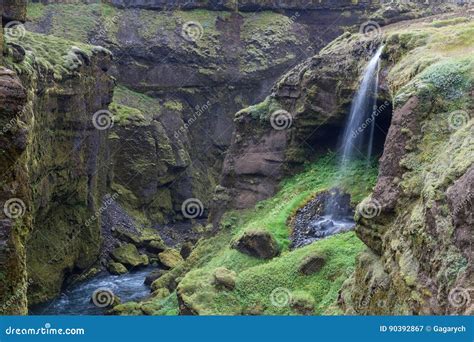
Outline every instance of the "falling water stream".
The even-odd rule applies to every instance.
[[[372,155],[374,138],[375,125],[374,114],[376,111],[378,91],[379,61],[383,46],[380,46],[365,68],[360,85],[352,103],[348,120],[345,127],[341,145],[342,155],[341,153],[338,175],[334,182],[336,187],[340,184],[340,180],[345,174],[350,161],[355,159],[355,157],[366,157],[368,164]],[[305,234],[300,234],[297,240],[293,240],[293,246],[301,246],[321,238],[353,229],[355,224],[351,210],[343,210],[345,206],[341,205],[342,198],[340,191],[334,191],[326,198],[324,213],[323,215],[317,215],[311,220],[305,224]],[[363,128],[366,123],[370,123],[370,129],[366,133]]]
[[[352,103],[348,122],[345,127],[342,143],[342,152],[340,168],[341,173],[344,174],[348,162],[352,160],[356,154],[365,155],[362,151],[367,136],[360,131],[363,124],[376,110],[376,101],[378,90],[379,59],[382,52],[383,46],[380,46],[369,62],[366,68],[359,88]],[[367,158],[371,158],[375,121],[372,119],[366,154]]]

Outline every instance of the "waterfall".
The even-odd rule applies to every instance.
[[[380,56],[383,49],[383,44],[378,49],[365,68],[362,80],[353,100],[350,111],[349,118],[345,127],[341,147],[342,153],[340,161],[339,172],[336,180],[336,185],[340,182],[340,178],[344,176],[349,162],[353,159],[355,154],[366,157],[369,164],[372,153],[375,127],[375,119],[377,108],[379,65]],[[340,194],[337,192],[327,198],[325,208],[325,218],[334,219],[340,211]],[[370,129],[368,133],[365,133],[368,124],[370,124]],[[367,143],[366,152],[363,152],[364,143]]]
[[[342,151],[340,171],[344,172],[349,161],[353,158],[356,153],[363,155],[362,149],[366,135],[361,131],[364,123],[370,116],[371,120],[371,124],[368,144],[366,156],[369,160],[372,153],[373,136],[375,127],[375,121],[373,115],[376,111],[376,103],[378,88],[379,60],[383,47],[381,45],[369,62],[366,68],[358,90],[352,103],[349,118],[345,128],[341,147]],[[373,114],[371,116],[366,115],[369,113]]]

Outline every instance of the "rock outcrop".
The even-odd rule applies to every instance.
[[[360,203],[356,212],[357,234],[370,249],[359,257],[353,277],[345,285],[339,300],[348,313],[371,314],[472,314],[471,300],[473,284],[472,246],[473,238],[467,231],[473,227],[473,166],[474,162],[473,137],[473,111],[474,59],[462,51],[474,43],[473,39],[463,40],[454,37],[448,44],[452,49],[449,55],[442,54],[445,43],[438,44],[447,33],[459,38],[473,28],[472,22],[461,16],[456,19],[444,18],[422,22],[397,31],[397,27],[387,30],[385,47],[387,83],[393,97],[394,113],[381,160],[378,181],[371,196]]]
[[[232,244],[232,247],[245,254],[255,257],[265,259],[271,259],[279,254],[279,248],[277,243],[273,236],[268,232],[260,230],[251,230],[245,232],[241,237]]]

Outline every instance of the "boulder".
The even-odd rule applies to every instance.
[[[124,274],[128,272],[127,268],[122,264],[117,262],[109,262],[107,266],[108,272],[114,275],[119,275]]]
[[[177,251],[173,249],[168,249],[158,254],[159,259],[161,264],[167,269],[171,269],[174,268],[183,261],[183,259],[178,251]]]
[[[233,243],[232,247],[245,254],[259,258],[266,259],[271,259],[279,254],[279,248],[277,242],[269,232],[265,231],[252,230],[244,233],[238,240]]]
[[[146,251],[150,252],[151,253],[160,253],[166,250],[166,246],[163,241],[159,240],[153,240],[149,242],[148,242],[146,246],[145,247]]]
[[[236,274],[235,272],[224,267],[218,267],[214,272],[214,285],[218,288],[224,288],[229,290],[233,290],[235,288],[236,278]]]
[[[164,271],[164,270],[161,269],[157,269],[152,271],[145,277],[144,285],[150,285],[157,279],[163,275]]]
[[[307,256],[303,259],[299,267],[299,272],[302,274],[306,275],[310,275],[320,271],[323,266],[325,265],[326,261],[326,259],[324,255],[318,253],[314,253]]]
[[[141,255],[138,251],[134,244],[125,244],[113,250],[111,254],[112,258],[116,261],[124,265],[128,268],[140,266],[144,266],[148,265],[149,261],[147,255]]]

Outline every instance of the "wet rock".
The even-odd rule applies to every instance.
[[[320,254],[311,254],[304,258],[299,267],[299,272],[305,275],[310,275],[320,271],[323,266],[324,266],[326,262],[326,258],[324,255]]]
[[[279,249],[278,245],[276,241],[270,233],[266,231],[254,230],[244,232],[243,236],[233,243],[232,247],[245,254],[259,258],[266,259],[271,259],[279,254]]]
[[[147,285],[151,285],[155,280],[159,278],[163,275],[165,271],[161,269],[157,269],[150,272],[146,277],[144,281],[144,284]]]
[[[324,191],[317,194],[315,198],[308,202],[305,206],[298,210],[291,223],[292,227],[291,244],[292,248],[302,247],[315,241],[337,233],[346,232],[354,227],[353,217],[353,211],[350,204],[351,199],[349,194],[343,192],[336,188],[326,191]]]
[[[149,261],[147,255],[141,255],[133,244],[126,244],[119,247],[112,251],[111,255],[114,260],[124,265],[129,268],[134,267],[140,266],[144,266],[148,265]]]
[[[173,249],[169,249],[165,251],[160,253],[159,252],[158,258],[159,256],[160,263],[167,269],[172,269],[174,268],[182,262],[183,262],[183,259],[179,253],[179,252]]]
[[[128,272],[127,268],[122,264],[117,262],[110,262],[107,266],[108,271],[112,274],[117,275],[119,275],[124,274]]]
[[[236,274],[235,272],[224,267],[218,267],[214,272],[214,285],[218,288],[224,288],[229,290],[233,290],[235,286],[236,278]]]

